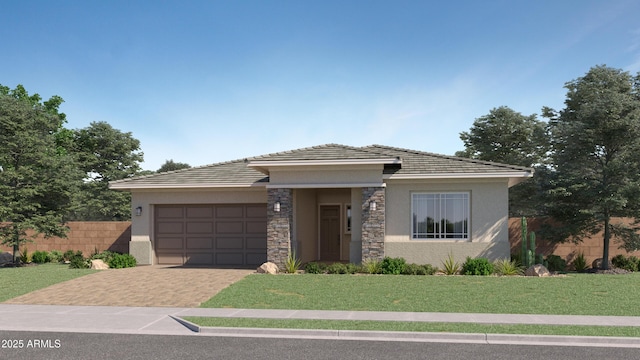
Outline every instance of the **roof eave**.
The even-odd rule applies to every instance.
[[[151,190],[160,189],[200,189],[223,188],[256,188],[265,187],[269,182],[254,182],[252,183],[203,183],[181,184],[129,184],[125,183],[119,184],[110,184],[108,188],[115,190],[134,190],[153,189]]]
[[[387,174],[383,175],[383,180],[419,180],[442,179],[508,179],[510,187],[519,183],[533,176],[533,171],[515,171],[511,172],[485,173],[445,173],[423,174]]]

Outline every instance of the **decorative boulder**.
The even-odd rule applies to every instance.
[[[527,269],[525,272],[525,276],[544,277],[550,276],[550,273],[548,269],[544,266],[540,264],[535,264]]]
[[[91,269],[101,270],[108,269],[109,269],[109,266],[103,260],[97,259],[93,259],[95,260],[91,260]]]
[[[596,258],[592,263],[592,268],[595,269],[600,269],[602,266],[602,258]]]
[[[258,273],[271,274],[277,274],[279,270],[277,265],[274,263],[270,262],[266,262],[256,269]]]
[[[3,252],[1,253],[0,254],[0,266],[2,266],[9,263],[13,263],[13,256],[11,253],[7,252]]]

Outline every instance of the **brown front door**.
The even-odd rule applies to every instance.
[[[324,205],[320,207],[320,260],[325,261],[336,261],[340,260],[340,205]]]

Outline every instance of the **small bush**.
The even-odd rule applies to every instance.
[[[82,253],[82,251],[78,251],[74,253],[73,254],[73,251],[69,261],[69,267],[72,268],[78,268],[80,269],[85,268],[89,268],[89,260],[85,259]],[[64,255],[67,255],[67,253],[72,250],[70,250]]]
[[[549,255],[546,259],[546,265],[545,265],[548,269],[549,271],[562,272],[566,271],[566,262],[562,257],[555,255]]]
[[[381,266],[382,274],[388,274],[397,275],[402,274],[406,266],[406,262],[404,258],[394,258],[386,257],[381,261]]]
[[[524,272],[521,266],[514,260],[502,259],[498,259],[500,260],[495,261],[493,265],[494,271],[495,274],[503,276],[507,276],[522,275]]]
[[[23,251],[20,252],[20,261],[23,263],[31,263],[32,261],[31,253],[30,255],[26,247],[24,247]]]
[[[48,252],[44,251],[35,251],[32,256],[32,261],[35,263],[42,264],[50,261]]]
[[[298,258],[294,250],[291,250],[289,253],[287,258],[285,262],[285,272],[291,274],[296,273],[299,269],[301,265],[301,261]]]
[[[449,253],[448,258],[443,261],[443,267],[442,272],[446,275],[453,275],[458,274],[460,270],[460,263],[455,261],[452,253]]]
[[[403,272],[401,273],[404,275],[431,275],[435,273],[435,269],[428,264],[426,265],[420,265],[413,263],[406,265]]]
[[[51,250],[48,254],[48,255],[50,262],[54,263],[58,263],[62,261],[63,257],[63,253],[61,251],[55,250]]]
[[[360,271],[360,267],[358,265],[351,263],[347,263],[346,266],[346,270],[347,274],[354,274]]]
[[[363,263],[363,267],[366,271],[366,273],[371,274],[378,274],[382,273],[381,262],[376,260],[371,259],[369,260],[368,260]]]
[[[637,258],[633,257],[625,257],[624,255],[620,254],[615,256],[611,259],[611,264],[615,267],[627,270],[628,271],[638,271],[638,265]]]
[[[62,261],[67,262],[71,261],[71,260],[75,255],[74,251],[72,250],[67,250],[62,256]]]
[[[322,268],[321,267],[319,263],[315,262],[310,262],[306,264],[304,269],[306,273],[311,274],[320,274],[324,273],[324,269]]]
[[[576,255],[576,256],[572,263],[575,270],[575,271],[579,272],[583,272],[587,270],[588,269],[588,265],[583,253],[581,252]]]
[[[118,253],[109,251],[104,251],[100,253],[94,253],[91,257],[91,259],[97,259],[102,260],[106,263],[108,264],[113,257],[117,255],[118,255]]]
[[[341,263],[332,263],[332,264],[328,266],[326,270],[328,274],[346,274],[347,272],[347,268],[345,264]]]
[[[116,253],[110,260],[108,263],[109,267],[115,269],[120,268],[135,267],[137,264],[135,257],[129,254],[118,254]]]
[[[467,275],[483,275],[481,276],[491,275],[493,272],[493,264],[485,258],[477,258],[473,259],[468,256],[466,260],[462,267],[462,274]]]

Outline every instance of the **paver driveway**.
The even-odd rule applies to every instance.
[[[4,303],[13,304],[85,305],[108,306],[179,307],[196,307],[213,296],[221,290],[231,284],[254,272],[254,270],[236,269],[189,268],[165,266],[140,266],[135,268],[115,269],[105,270],[61,283],[8,300]]]

